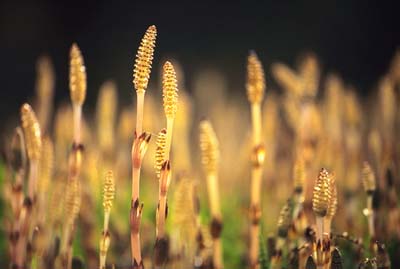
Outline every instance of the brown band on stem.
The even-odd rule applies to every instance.
[[[157,238],[156,241],[154,249],[154,262],[156,266],[161,266],[165,264],[168,258],[169,254],[169,241],[168,237],[163,237],[161,238]]]
[[[142,163],[141,159],[136,157],[137,156],[133,156],[132,159],[132,166],[134,169],[138,169],[141,168],[141,163]]]
[[[72,225],[70,234],[68,240],[68,247],[71,247],[73,244],[74,237],[75,227],[75,220]]]
[[[131,204],[130,217],[130,224],[131,232],[135,234],[137,234],[139,233],[141,217],[142,213],[143,203],[141,204],[139,203],[139,199],[136,199],[133,203],[133,200]]]
[[[322,242],[322,248],[323,252],[330,252],[331,247],[331,243],[329,238],[324,238]]]
[[[151,134],[144,132],[138,137],[136,131],[135,132],[135,138],[133,143],[132,154],[132,167],[136,169],[140,169],[141,167],[142,160],[147,149],[147,147],[151,138]]]
[[[205,247],[203,234],[202,234],[201,230],[198,230],[196,237],[196,241],[198,245],[198,249],[201,250],[203,250]]]
[[[309,242],[313,242],[315,239],[316,233],[314,229],[310,226],[308,226],[305,230],[304,235],[305,239]]]
[[[22,184],[13,184],[12,187],[12,192],[16,194],[20,194],[18,193],[22,192],[23,188]]]
[[[297,194],[301,194],[303,192],[303,188],[301,187],[296,187],[295,189],[294,187],[294,192]]]
[[[167,194],[169,184],[170,176],[170,162],[171,161],[167,160],[162,164],[161,172],[160,183],[160,196],[166,196]]]
[[[17,230],[13,230],[15,231],[11,231],[9,234],[9,240],[12,244],[16,244],[16,243],[18,240],[20,236],[20,232]]]
[[[194,208],[195,213],[197,216],[200,212],[200,200],[198,196],[196,195],[195,194],[193,198]]]
[[[78,175],[79,175],[80,171],[81,171],[82,159],[84,147],[83,144],[79,144],[73,143],[72,146],[72,151],[69,156],[69,169],[70,177],[74,177]]]
[[[249,210],[250,218],[252,225],[258,225],[260,221],[261,217],[261,209],[259,205],[253,205],[255,204],[251,205]]]
[[[210,231],[212,238],[217,239],[215,238],[220,238],[220,235],[222,231],[223,227],[223,225],[220,219],[218,219],[215,217],[214,217],[211,222],[210,227]]]
[[[251,154],[252,165],[254,168],[258,168],[262,166],[264,162],[265,156],[265,149],[264,145],[260,144],[258,145],[257,145],[253,148],[252,155]]]
[[[83,144],[81,143],[79,143],[73,142],[72,146],[72,150],[75,151],[81,151],[83,152],[85,148]]]
[[[131,269],[144,269],[143,261],[142,260],[139,264],[136,260],[135,258],[131,267]]]
[[[29,264],[31,263],[33,254],[35,251],[34,247],[31,241],[28,241],[26,247],[26,263]]]

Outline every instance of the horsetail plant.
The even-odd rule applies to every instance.
[[[27,245],[30,243],[32,231],[36,224],[36,220],[34,215],[34,208],[36,207],[37,185],[39,164],[42,147],[42,142],[40,126],[35,113],[29,104],[26,103],[21,106],[21,122],[24,135],[25,145],[29,162],[29,174],[27,192],[19,217],[20,233],[17,243],[16,254],[16,264],[23,267],[27,261]]]
[[[173,65],[168,61],[163,65],[163,77],[162,81],[163,89],[163,102],[164,110],[167,121],[167,133],[164,156],[164,160],[170,160],[170,152],[172,140],[172,134],[173,126],[175,118],[177,112],[178,102],[178,89],[176,75]]]
[[[206,176],[206,180],[209,200],[209,204],[212,218],[210,225],[210,229],[213,240],[213,265],[215,269],[223,268],[222,249],[222,243],[220,238],[223,225],[220,204],[218,181],[218,173],[219,151],[218,140],[210,122],[204,119],[200,124],[199,128],[200,132],[199,136],[200,140],[201,159]]]
[[[323,269],[329,263],[330,259],[330,242],[329,235],[325,234],[326,228],[324,226],[328,214],[334,214],[336,210],[336,203],[335,199],[332,199],[332,192],[336,188],[332,185],[332,176],[326,169],[322,168],[320,172],[314,187],[312,202],[312,206],[316,219],[317,232],[316,233],[316,242],[313,243],[313,253],[314,259],[318,269]]]
[[[315,184],[313,193],[312,206],[316,219],[317,230],[316,237],[317,242],[322,241],[324,230],[324,218],[327,215],[331,196],[329,183],[330,179],[330,175],[326,169],[322,168],[317,179]]]
[[[265,88],[265,84],[264,71],[262,65],[255,52],[251,51],[248,57],[247,70],[247,82],[246,86],[247,90],[247,96],[251,106],[252,130],[253,143],[252,162],[250,204],[250,221],[251,225],[250,230],[250,241],[249,258],[250,268],[258,268],[259,244],[259,224],[261,216],[260,199],[260,192],[262,183],[263,165],[265,154],[265,149],[261,137],[262,132],[261,105],[264,96]]]
[[[146,152],[151,135],[145,132],[142,132],[144,104],[144,98],[150,76],[151,68],[157,32],[156,26],[152,25],[147,30],[143,37],[137,53],[133,74],[133,82],[137,97],[136,127],[134,141],[132,147],[132,190],[130,216],[130,231],[132,268],[143,268],[143,263],[141,254],[140,237],[140,226],[143,204],[140,204],[139,198],[140,182],[140,174],[143,158]]]
[[[160,164],[162,159],[159,181],[159,198],[156,219],[156,233],[155,256],[155,266],[158,267],[162,266],[166,261],[169,251],[169,242],[165,230],[165,224],[168,210],[167,199],[168,190],[171,179],[170,154],[172,139],[173,125],[177,110],[178,102],[178,89],[176,75],[173,65],[167,61],[163,67],[162,85],[163,91],[163,105],[167,123],[166,135],[164,128],[160,133],[157,141],[156,162]],[[162,158],[160,157],[164,154]]]
[[[103,197],[104,219],[102,237],[100,240],[100,256],[99,269],[106,269],[106,258],[107,254],[110,244],[110,239],[109,224],[110,214],[113,203],[115,196],[115,185],[114,176],[112,170],[109,170],[106,174],[104,181],[103,192]]]
[[[72,149],[69,155],[68,166],[68,170],[67,189],[65,199],[65,215],[67,219],[63,228],[63,235],[61,249],[61,259],[62,267],[66,269],[71,269],[72,263],[72,244],[74,236],[75,226],[75,220],[78,216],[81,203],[81,190],[80,175],[82,167],[83,146],[81,138],[82,116],[82,107],[85,100],[87,87],[86,76],[86,71],[83,58],[79,47],[74,43],[71,48],[70,53],[70,71],[69,76],[70,96],[72,104],[73,114],[73,140]]]

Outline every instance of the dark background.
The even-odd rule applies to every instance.
[[[189,91],[192,78],[198,70],[211,66],[220,70],[229,78],[229,85],[244,85],[245,69],[245,58],[249,49],[255,49],[265,66],[268,81],[272,81],[270,73],[270,63],[279,60],[293,65],[300,53],[310,50],[314,51],[320,59],[324,72],[337,71],[363,95],[373,88],[378,78],[386,71],[391,58],[400,42],[400,31],[399,5],[389,1],[294,1],[290,4],[286,1],[245,1],[241,3],[209,1],[188,1],[180,3],[145,1],[130,1],[123,4],[115,1],[34,1],[20,2],[11,0],[0,2],[0,122],[6,122],[10,115],[18,115],[19,106],[33,95],[35,76],[35,62],[39,55],[46,53],[52,57],[57,75],[56,88],[56,102],[68,98],[68,54],[71,43],[76,41],[84,54],[88,75],[88,95],[86,109],[94,106],[98,88],[105,79],[113,78],[117,82],[122,103],[127,104],[132,102],[132,71],[135,54],[142,35],[149,25],[155,24],[159,31],[152,81],[162,60],[172,56],[183,64]],[[1,123],[0,130],[5,127]]]

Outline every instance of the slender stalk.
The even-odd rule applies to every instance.
[[[331,229],[333,218],[326,216],[323,220],[323,235],[325,236],[329,236],[331,233]]]
[[[131,209],[130,214],[131,236],[131,250],[132,264],[134,268],[142,268],[143,266],[141,255],[140,236],[140,226],[141,216],[143,204],[139,206],[139,199],[140,177],[140,173],[143,155],[141,156],[138,148],[140,147],[139,142],[145,138],[146,134],[147,133],[143,133],[139,138],[135,138],[132,151],[132,186]]]
[[[143,205],[139,201],[140,174],[140,172],[143,158],[146,152],[151,135],[144,132],[137,138],[135,132],[135,139],[133,143],[132,152],[132,192],[131,201],[130,220],[131,244],[132,266],[135,268],[142,268],[143,266],[141,254],[140,239],[140,233],[139,235],[140,227],[141,217]]]
[[[71,269],[72,261],[72,254],[73,242],[75,227],[75,221],[79,213],[81,205],[81,199],[80,174],[82,162],[82,155],[83,147],[82,145],[78,146],[74,143],[73,149],[69,157],[69,169],[66,194],[65,201],[65,210],[66,220],[63,232],[62,242],[61,249],[62,267],[65,269]]]
[[[261,142],[261,107],[260,103],[252,103],[251,106],[252,127],[253,141],[253,142],[255,145],[259,145]]]
[[[104,223],[104,229],[102,233],[102,237],[100,243],[100,249],[99,268],[101,269],[105,269],[106,267],[106,260],[107,252],[109,247],[110,241],[110,236],[108,231],[108,227],[105,226],[106,224]],[[106,221],[107,215],[110,215],[106,213],[104,217],[104,221]]]
[[[140,135],[142,134],[143,119],[144,107],[144,103],[145,91],[137,91],[137,104],[136,129],[137,134]]]
[[[77,145],[81,144],[81,130],[82,106],[79,104],[73,104],[73,127],[74,133],[73,139],[75,144]]]
[[[372,194],[368,194],[367,197],[367,210],[368,228],[369,234],[371,238],[375,238],[375,232],[374,217],[373,200],[373,196]]]
[[[212,219],[210,226],[211,234],[213,241],[213,264],[214,268],[223,268],[222,245],[220,238],[223,226],[219,198],[218,178],[217,174],[218,166],[219,154],[218,141],[214,131],[210,122],[203,120],[200,124],[200,147],[202,155],[202,161],[206,175],[206,180],[209,199],[209,203]]]
[[[250,268],[258,268],[259,244],[259,234],[260,230],[259,225],[259,221],[261,217],[260,197],[262,178],[262,169],[261,165],[258,161],[255,163],[253,163],[253,167],[252,169],[251,176],[250,213],[250,219],[251,223],[250,232],[250,252],[249,256],[250,260]],[[259,147],[255,147],[255,155],[264,155],[263,148]],[[252,157],[257,159],[257,157]]]
[[[293,225],[293,217],[292,219],[294,208],[294,203],[292,199],[288,199],[288,200],[282,208],[279,215],[277,226],[277,241],[275,249],[274,254],[271,258],[271,265],[275,265],[271,268],[281,268],[281,259],[283,251],[283,248],[287,241],[289,230]]]
[[[164,160],[170,160],[170,154],[172,139],[173,130],[174,120],[173,118],[167,118],[167,129],[165,147],[165,151]]]
[[[139,192],[140,180],[140,176],[141,168],[139,167],[135,168],[135,166],[132,170],[132,200],[135,201],[138,199],[139,199]]]
[[[250,204],[251,212],[250,216],[251,220],[250,237],[250,268],[257,268],[259,251],[259,220],[261,217],[260,201],[261,191],[261,187],[263,171],[262,164],[264,160],[265,153],[264,148],[261,144],[261,107],[259,103],[252,103],[251,106],[252,117],[253,135],[253,162],[251,174],[251,183]]]
[[[167,197],[168,189],[171,178],[170,163],[167,159],[163,164],[161,169],[161,173],[159,187],[159,200],[157,209],[156,222],[156,233],[155,256],[154,263],[156,268],[162,267],[165,263],[168,257],[169,251],[169,241],[165,229],[165,224],[167,216]]]
[[[247,82],[246,86],[248,99],[251,106],[252,138],[253,150],[250,195],[250,224],[251,222],[250,234],[249,264],[250,268],[258,268],[259,264],[258,260],[259,254],[259,221],[261,217],[260,201],[261,199],[261,187],[263,171],[263,165],[265,154],[264,146],[262,144],[261,133],[262,135],[261,104],[264,96],[265,88],[265,81],[263,67],[255,52],[251,51],[248,57],[247,72]]]
[[[211,225],[211,231],[213,239],[213,262],[214,268],[218,269],[219,268],[223,268],[223,262],[222,243],[220,237],[222,226],[221,213],[218,183],[218,179],[216,174],[210,173],[207,177],[207,187],[209,195],[210,210],[213,218]]]
[[[209,200],[211,215],[217,218],[221,218],[221,214],[220,199],[219,194],[218,179],[216,174],[214,173],[209,173],[207,176],[207,188],[209,199]]]
[[[297,219],[299,215],[303,209],[305,184],[305,166],[304,159],[300,156],[301,157],[298,156],[294,165],[293,171],[294,191],[293,196],[294,194],[294,200],[295,206],[293,212],[293,219]]]
[[[323,238],[324,224],[325,224],[324,221],[324,217],[318,216],[316,218],[316,224],[317,228],[316,235],[316,240],[317,242],[321,241],[321,243]]]
[[[29,176],[28,185],[28,198],[30,198],[33,202],[36,198],[37,186],[38,166],[38,160],[30,160]]]
[[[143,268],[143,263],[141,255],[140,236],[140,226],[141,218],[142,214],[143,204],[139,205],[139,201],[137,198],[134,203],[132,200],[132,202],[130,214],[130,223],[131,231],[130,235],[131,243],[132,267],[135,268]]]
[[[222,268],[223,268],[223,263],[222,259],[223,255],[222,250],[222,242],[219,236],[213,240],[213,265],[215,269]]]
[[[159,238],[163,238],[165,235],[165,223],[167,215],[166,216],[167,210],[167,194],[169,185],[171,178],[170,167],[170,163],[167,159],[164,163],[161,170],[161,174],[159,188],[159,202],[157,210],[156,233],[156,237]]]

